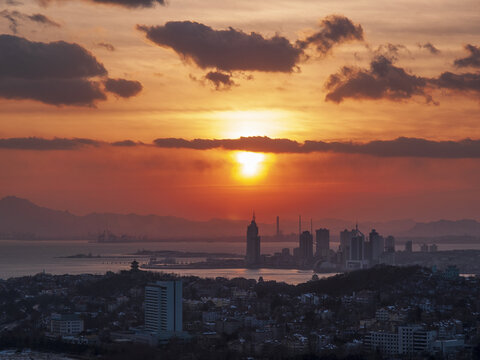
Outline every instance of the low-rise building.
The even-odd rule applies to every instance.
[[[78,315],[74,314],[52,314],[50,322],[50,329],[51,333],[58,335],[64,336],[69,335],[76,335],[84,331],[84,323],[82,319]]]

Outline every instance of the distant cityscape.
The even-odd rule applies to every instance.
[[[338,271],[364,269],[379,264],[395,265],[395,238],[391,236],[383,237],[373,228],[367,237],[360,231],[357,224],[355,229],[350,230],[346,229],[340,232],[340,244],[337,252],[330,248],[330,230],[325,228],[315,229],[315,250],[314,252],[313,226],[311,221],[311,230],[302,231],[301,217],[299,217],[299,246],[293,249],[293,254],[289,248],[285,248],[271,256],[261,254],[261,239],[259,235],[259,231],[254,214],[252,220],[247,229],[247,244],[245,260],[246,266],[251,268],[265,266],[276,267],[295,266],[301,269],[311,269],[327,271]],[[277,230],[276,237],[280,240],[283,235],[280,229],[280,220],[278,215],[276,219]],[[412,252],[412,242],[408,241],[405,246],[407,252]],[[431,251],[436,251],[436,245],[432,245]]]

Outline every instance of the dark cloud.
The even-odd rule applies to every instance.
[[[428,102],[432,102],[431,96],[426,93],[427,79],[410,74],[403,69],[394,65],[391,59],[384,56],[377,56],[371,63],[369,69],[363,69],[344,66],[338,73],[329,76],[325,86],[328,92],[326,96],[326,100],[338,103],[342,102],[345,98],[362,99],[387,99],[396,101],[411,98],[416,95],[425,97]]]
[[[303,40],[297,40],[297,46],[303,49],[311,45],[314,45],[319,53],[324,54],[328,53],[334,45],[354,40],[363,41],[363,28],[359,25],[355,25],[351,20],[346,17],[337,15],[331,15],[322,20],[320,24],[321,30]]]
[[[30,137],[26,138],[14,138],[0,139],[0,149],[30,150],[72,150],[87,146],[98,146],[101,144],[94,140],[89,139],[75,138],[70,139],[64,138],[47,139],[34,137]]]
[[[330,75],[325,85],[327,91],[326,100],[339,103],[348,98],[357,100],[366,99],[386,99],[395,101],[408,99],[418,96],[424,97],[428,103],[439,104],[432,99],[431,92],[436,89],[449,90],[459,93],[480,93],[480,72],[474,73],[459,73],[445,72],[437,77],[429,78],[413,75],[402,68],[394,65],[396,57],[398,46],[388,46],[382,52],[386,55],[377,55],[371,62],[369,69],[365,69],[345,66],[338,73]],[[470,58],[456,60],[456,64],[461,61],[463,67],[468,63],[474,65],[475,49],[472,49]]]
[[[428,50],[430,53],[436,55],[440,53],[440,50],[433,45],[432,43],[428,42],[424,44],[418,44],[419,48]]]
[[[324,152],[355,154],[361,154],[382,157],[416,157],[439,158],[480,158],[480,140],[472,140],[468,139],[457,141],[434,141],[423,139],[402,137],[392,140],[378,140],[365,143],[339,142],[307,141],[303,143],[288,139],[274,139],[266,137],[242,137],[238,139],[199,139],[189,140],[174,138],[155,139],[155,146],[163,148],[183,148],[201,150],[217,149],[275,153],[301,153]]]
[[[441,158],[480,158],[480,140],[472,140],[468,139],[457,141],[435,141],[423,139],[401,137],[394,140],[377,140],[364,143],[312,141],[308,140],[303,143],[288,139],[275,139],[259,137],[244,137],[237,139],[200,139],[190,140],[171,138],[154,140],[154,145],[163,148],[183,148],[201,150],[217,149],[275,153],[297,153],[328,152],[354,154],[362,154],[383,157],[418,157]]]
[[[60,27],[60,24],[52,20],[46,16],[42,14],[34,14],[27,17],[32,21],[46,25],[57,27]]]
[[[99,83],[79,78],[71,79],[33,79],[11,78],[0,78],[0,97],[7,99],[15,100],[30,99],[39,101],[47,104],[58,105],[92,106],[97,101],[106,100],[106,96],[102,90]]]
[[[10,6],[18,6],[23,4],[22,2],[14,0],[0,0],[0,5],[4,5],[3,4]]]
[[[161,138],[154,140],[152,145],[128,140],[109,143],[95,140],[76,138],[68,139],[62,138],[46,139],[33,137],[25,138],[12,138],[0,139],[0,149],[39,150],[72,150],[89,146],[99,147],[109,145],[119,147],[153,146],[158,148],[177,149],[206,150],[215,149],[233,151],[244,151],[286,154],[333,153],[366,155],[378,157],[401,157],[450,159],[471,158],[480,158],[480,140],[467,139],[455,141],[436,141],[419,138],[400,137],[392,140],[375,140],[363,143],[343,141],[320,141],[308,140],[302,143],[289,139],[279,139],[257,136],[255,137],[243,137],[235,139],[197,139],[189,140],[181,138]]]
[[[295,43],[291,43],[287,38],[277,35],[271,38],[265,38],[260,34],[253,32],[249,34],[231,27],[227,30],[215,30],[208,26],[195,22],[188,21],[178,22],[169,22],[161,26],[153,26],[137,25],[137,29],[144,32],[149,40],[160,46],[172,49],[185,60],[190,61],[202,69],[213,68],[221,72],[244,71],[282,72],[290,73],[296,70],[302,58],[306,58],[304,51],[308,46],[315,46],[318,52],[325,55],[334,45],[353,40],[363,40],[363,29],[344,16],[333,15],[327,17],[321,21],[319,31],[308,37]]]
[[[137,95],[144,88],[140,82],[123,79],[114,79],[108,78],[104,83],[106,90],[119,96],[124,98],[128,98]]]
[[[167,148],[186,148],[200,150],[205,150],[219,148],[230,150],[242,150],[260,152],[289,152],[296,153],[301,152],[300,144],[295,141],[287,139],[273,139],[266,137],[242,137],[238,139],[200,139],[188,140],[176,138],[163,138],[154,140],[154,145],[158,147]]]
[[[30,99],[40,101],[47,104],[60,105],[93,106],[97,101],[106,99],[105,90],[114,92],[119,96],[128,97],[137,94],[141,89],[141,84],[135,81],[106,79],[104,83],[105,89],[102,86],[103,81],[95,78],[104,78],[107,74],[105,67],[89,52],[78,44],[68,43],[61,41],[49,43],[33,42],[23,38],[9,35],[0,35],[0,97],[8,99]]]
[[[18,31],[17,29],[18,27],[18,18],[13,14],[17,12],[15,11],[12,12],[8,10],[4,10],[0,12],[0,16],[7,20],[9,23],[9,28],[15,35]]]
[[[124,141],[119,141],[111,143],[112,146],[125,147],[134,147],[138,145],[142,145],[142,143],[135,142],[131,140],[122,140]]]
[[[454,61],[454,65],[458,67],[473,67],[480,68],[480,47],[475,46],[470,44],[469,44],[465,46],[465,48],[470,54],[470,55],[464,58],[458,59]]]
[[[13,11],[7,10],[0,11],[0,16],[8,20],[10,30],[15,34],[19,33],[18,32],[19,21],[30,21],[44,25],[58,27],[61,25],[42,14],[38,14],[28,15],[20,12],[16,10]]]
[[[105,67],[89,52],[78,44],[60,41],[51,43],[33,42],[24,38],[8,35],[0,35],[0,78],[9,77],[27,79],[36,79],[55,78],[59,79],[78,78],[83,78],[97,76],[103,76],[107,74]]]
[[[97,47],[98,46],[102,47],[109,51],[113,51],[112,52],[116,50],[114,46],[112,44],[103,42],[99,42],[101,43],[97,43]]]
[[[191,61],[201,68],[214,68],[224,71],[236,71],[241,70],[275,72],[292,72],[300,58],[302,50],[291,44],[288,39],[277,35],[271,38],[265,38],[261,35],[253,32],[249,34],[242,31],[231,28],[227,30],[215,30],[208,26],[195,22],[186,21],[182,22],[168,22],[162,26],[137,26],[138,30],[145,32],[147,38],[158,45],[172,49],[184,59]]]
[[[211,71],[205,75],[205,79],[213,84],[216,90],[226,90],[231,88],[235,84],[231,77],[231,74],[224,73],[216,71]]]
[[[91,3],[110,5],[116,5],[128,8],[149,8],[153,7],[158,4],[165,5],[165,0],[86,0]],[[50,4],[56,0],[37,0],[41,5],[46,6]]]
[[[457,74],[449,72],[444,72],[437,78],[431,80],[431,83],[440,88],[463,92],[480,92],[480,73],[465,73]]]
[[[406,52],[404,53],[410,54],[409,50],[404,45],[400,44],[397,44],[388,43],[378,46],[378,47],[374,52],[375,56],[382,56],[388,59],[392,62],[393,62],[397,61],[399,57],[401,52]]]

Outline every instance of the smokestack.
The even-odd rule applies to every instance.
[[[278,238],[280,235],[280,231],[279,216],[277,216],[276,219],[276,234]]]
[[[301,233],[301,215],[299,215],[299,236]]]
[[[313,236],[313,220],[311,217],[311,233]]]

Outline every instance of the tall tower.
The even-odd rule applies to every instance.
[[[280,236],[280,223],[279,216],[277,216],[276,219],[276,237],[279,238]]]
[[[350,240],[350,249],[349,260],[365,260],[365,237],[363,233],[358,229],[358,222],[354,231],[352,231],[353,234]]]
[[[182,334],[182,281],[176,280],[174,281],[157,281],[156,283],[148,284],[145,289],[145,329],[161,338],[168,338]]]
[[[329,255],[330,245],[330,233],[328,229],[324,228],[321,228],[316,230],[316,252],[315,256],[319,258],[328,259]]]
[[[252,221],[247,228],[247,244],[245,260],[247,267],[255,267],[261,264],[260,248],[260,238],[258,235],[258,227],[255,220],[255,213],[253,213]]]
[[[313,237],[311,233],[307,230],[300,234],[299,241],[299,254],[301,259],[307,261],[307,260],[311,260],[313,257]]]

